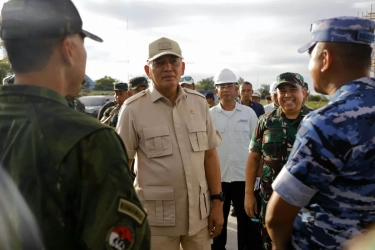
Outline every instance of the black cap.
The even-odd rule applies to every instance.
[[[61,38],[75,34],[81,34],[94,40],[100,42],[104,41],[102,39],[95,35],[82,29],[83,23],[78,11],[71,0],[10,0],[4,4],[1,13],[2,21],[1,25],[0,36],[3,40],[18,39],[28,39],[33,38],[46,39]]]
[[[118,83],[114,85],[114,90],[117,91],[128,91],[128,84],[126,83]]]
[[[135,77],[129,80],[129,88],[132,90],[134,90],[140,86],[149,86],[148,80],[144,77]]]

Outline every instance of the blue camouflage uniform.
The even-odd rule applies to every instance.
[[[294,249],[341,249],[349,238],[364,231],[370,224],[375,222],[375,78],[364,77],[343,85],[336,91],[328,105],[310,113],[305,118],[301,124],[290,156],[285,166],[273,183],[273,189],[289,204],[299,207],[303,207],[294,221],[292,236],[292,244]],[[369,45],[373,42],[375,22],[365,19],[350,17],[342,17],[318,21],[312,25],[313,40],[298,51],[304,52],[320,41],[326,41],[363,44]]]

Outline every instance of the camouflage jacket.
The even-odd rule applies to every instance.
[[[250,144],[250,151],[260,153],[264,161],[263,168],[263,174],[261,180],[261,208],[260,219],[263,242],[264,249],[272,249],[272,245],[265,226],[265,218],[266,208],[273,191],[271,185],[286,162],[296,137],[298,127],[302,120],[310,111],[306,106],[302,106],[299,116],[296,119],[292,120],[287,119],[279,105],[279,107],[264,115],[260,116]]]
[[[118,120],[119,113],[121,106],[117,104],[118,105],[116,105],[112,107],[107,108],[103,115],[104,119],[107,119],[110,115],[110,114],[114,109],[118,109],[117,110],[108,124],[108,125],[112,127],[116,127]]]
[[[71,98],[66,97],[66,101],[67,100],[70,107],[81,112],[86,113],[85,106],[78,98],[71,99]]]
[[[281,182],[275,186],[275,191],[289,203],[303,208],[295,220],[292,236],[292,242],[295,249],[342,249],[348,239],[361,232],[366,231],[369,226],[375,222],[375,90],[375,78],[362,78],[346,84],[339,88],[326,106],[310,113],[301,124],[293,149],[281,175],[289,177],[287,182]],[[275,183],[279,182],[279,178]]]
[[[119,249],[150,249],[150,231],[145,213],[135,193],[129,171],[127,154],[121,140],[115,131],[102,124],[94,118],[82,115],[69,107],[64,97],[49,89],[33,86],[0,86],[0,155],[1,163],[8,172],[19,189],[33,213],[40,228],[46,249],[82,249],[86,250]]]

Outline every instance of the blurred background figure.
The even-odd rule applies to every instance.
[[[208,92],[206,95],[207,105],[208,103],[209,108],[213,107],[215,105],[215,101],[214,94],[212,92]]]
[[[40,235],[39,229],[33,215],[29,209],[18,189],[4,169],[0,165],[0,244],[0,249],[5,250],[18,250],[16,249],[39,250],[44,249]]]
[[[186,88],[193,90],[195,90],[195,86],[193,78],[190,76],[182,76],[180,79],[180,83],[181,87]]]
[[[147,78],[145,77],[135,77],[129,80],[129,89],[131,93],[131,95],[134,95],[140,92],[149,88],[149,84]]]
[[[276,90],[277,82],[273,82],[270,86],[270,92],[269,90],[270,95],[269,96],[271,100],[270,104],[268,101],[267,101],[267,105],[264,106],[265,113],[268,113],[275,109],[278,105],[277,104],[277,92]],[[266,95],[266,100],[267,100],[267,96]]]
[[[260,103],[261,97],[261,95],[259,90],[254,90],[252,95],[251,99],[253,102]]]

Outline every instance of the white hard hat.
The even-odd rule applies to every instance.
[[[258,90],[254,90],[252,96],[261,97],[260,91]]]
[[[277,82],[273,82],[270,86],[269,94],[270,93],[271,94],[273,94],[277,92],[276,90]]]
[[[235,75],[231,70],[227,69],[222,69],[219,74],[215,77],[215,85],[219,84],[230,83],[236,83],[237,85],[237,79]]]
[[[194,84],[194,79],[190,76],[182,76],[180,79],[180,80],[179,84],[182,85],[184,83],[191,85]]]

